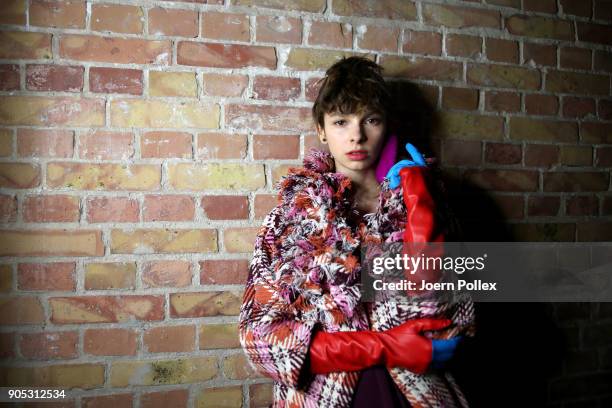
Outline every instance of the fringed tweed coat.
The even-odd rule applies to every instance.
[[[309,373],[307,358],[311,337],[317,329],[330,332],[367,330],[382,331],[414,318],[446,316],[454,321],[452,332],[445,333],[447,337],[461,333],[473,336],[473,305],[469,299],[451,304],[432,301],[415,303],[378,301],[369,303],[360,302],[360,244],[402,241],[406,215],[401,186],[391,191],[386,178],[382,183],[376,212],[365,215],[359,225],[350,222],[350,216],[355,210],[351,195],[352,181],[342,174],[334,172],[334,162],[330,154],[313,148],[304,159],[304,168],[293,168],[279,183],[279,203],[265,219],[257,236],[239,319],[240,341],[250,363],[258,372],[273,379],[274,407],[350,407],[360,372],[339,372],[317,375]],[[391,377],[413,407],[445,407],[468,406],[450,374],[430,373],[418,375],[403,368],[389,369]]]

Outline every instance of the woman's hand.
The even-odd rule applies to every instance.
[[[400,174],[400,169],[407,167],[425,167],[426,165],[425,159],[415,146],[408,142],[405,146],[406,151],[410,154],[412,160],[402,160],[395,164],[391,168],[388,172],[386,177],[390,180],[389,188],[393,189],[398,187],[401,181]]]

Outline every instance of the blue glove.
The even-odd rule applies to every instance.
[[[449,339],[432,339],[432,346],[433,350],[432,355],[432,367],[438,369],[443,368],[446,362],[451,359],[454,354],[457,345],[462,338],[462,336],[456,336]]]
[[[425,160],[419,151],[410,142],[405,145],[406,150],[412,158],[412,160],[402,160],[395,164],[391,168],[388,172],[386,177],[390,180],[389,187],[391,189],[397,188],[401,181],[399,173],[401,169],[405,167],[426,166]]]

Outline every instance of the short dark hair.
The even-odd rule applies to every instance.
[[[321,79],[322,83],[317,97],[312,108],[313,119],[320,127],[324,127],[324,113],[339,112],[345,114],[355,113],[367,108],[379,112],[386,116],[390,115],[391,99],[388,87],[383,78],[382,74],[383,68],[373,61],[364,57],[356,56],[342,58],[327,69],[325,77]]]

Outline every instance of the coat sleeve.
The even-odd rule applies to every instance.
[[[283,228],[291,228],[291,226],[283,226],[282,208],[278,205],[269,213],[257,235],[253,257],[249,267],[249,272],[239,318],[239,336],[241,345],[251,365],[260,373],[292,388],[299,388],[299,380],[305,364],[313,331],[317,322],[314,313],[307,313],[312,306],[300,291],[296,288],[291,273],[291,268],[284,267],[275,269],[274,260],[278,261],[278,241],[283,235]]]

